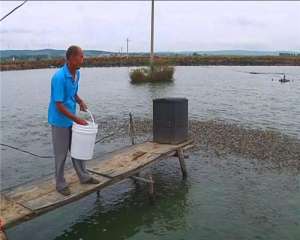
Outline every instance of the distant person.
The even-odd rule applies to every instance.
[[[87,106],[83,100],[78,96],[78,84],[80,77],[80,72],[79,70],[84,58],[82,49],[77,46],[70,46],[66,52],[66,62],[53,76],[51,82],[51,94],[48,112],[48,121],[52,128],[52,137],[55,160],[55,166],[56,188],[58,192],[66,196],[72,194],[64,177],[64,168],[67,154],[70,149],[72,131],[71,130],[73,122],[82,125],[87,125],[88,123],[83,119],[76,116],[76,103],[78,103],[81,111],[86,111]],[[98,184],[99,181],[91,177],[86,169],[84,160],[76,159],[72,158],[73,165],[81,183],[84,184]]]

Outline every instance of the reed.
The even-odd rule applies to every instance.
[[[175,71],[175,67],[169,65],[165,62],[159,61],[161,62],[155,62],[152,66],[140,68],[135,69],[130,72],[130,76],[131,82],[132,84],[150,82],[169,82],[174,80],[173,76]]]

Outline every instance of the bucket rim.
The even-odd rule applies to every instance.
[[[77,127],[73,128],[72,126],[72,132],[88,133],[96,133],[98,132],[98,128],[75,128]]]
[[[75,128],[88,129],[98,128],[98,124],[88,121],[87,120],[88,124],[89,125],[84,125],[78,124],[74,122],[72,126],[72,128]]]
[[[86,131],[76,130],[72,132],[76,133],[85,134],[87,135],[96,134],[99,132],[95,130],[91,131]]]

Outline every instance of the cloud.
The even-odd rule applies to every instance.
[[[14,28],[10,29],[8,28],[6,29],[0,29],[0,34],[27,34],[33,32],[27,29],[18,28]]]
[[[242,27],[246,27],[259,28],[266,27],[267,25],[267,23],[256,19],[254,18],[252,18],[241,16],[237,17],[231,18],[226,20],[228,21],[223,21],[227,24],[237,25]]]
[[[156,1],[155,6],[155,51],[203,50],[232,49],[253,49],[262,50],[295,49],[299,48],[300,34],[298,30],[300,2],[222,2]],[[150,39],[150,9],[151,5],[150,1],[110,2],[101,1],[81,2],[30,1],[0,25],[1,43],[2,48],[20,49],[55,48],[64,48],[71,43],[79,44],[85,48],[113,51],[119,51],[120,47],[126,48],[126,37],[131,39],[129,47],[131,51],[149,51]],[[1,14],[11,9],[17,3],[3,2]]]

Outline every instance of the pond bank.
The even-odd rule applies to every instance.
[[[156,61],[161,61],[169,63],[170,65],[183,66],[258,66],[300,66],[300,56],[174,56],[170,57],[164,56],[166,57],[156,57]],[[139,66],[144,66],[149,65],[149,56],[130,56],[129,58],[117,56],[112,56],[110,57],[94,57],[86,58],[83,67],[106,67]],[[54,68],[62,66],[64,62],[63,58],[58,59],[49,59],[27,60],[18,60],[14,61],[8,60],[2,60],[0,64],[0,71],[33,69]]]

